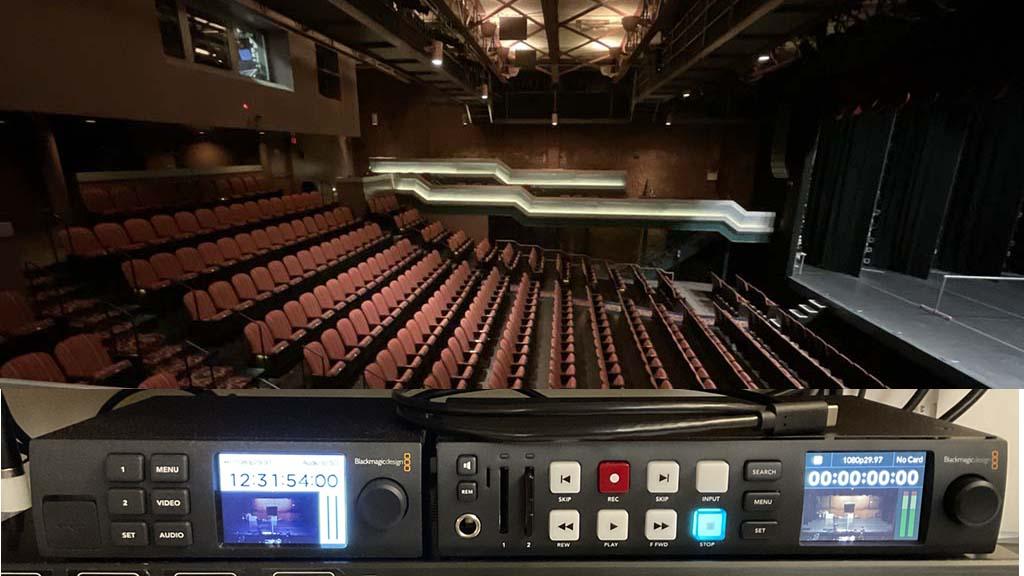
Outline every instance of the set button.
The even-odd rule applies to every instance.
[[[144,546],[148,544],[148,532],[147,525],[143,522],[113,522],[111,525],[111,539],[113,544],[117,546]]]
[[[741,537],[744,539],[751,539],[762,540],[771,539],[776,533],[778,525],[778,521],[748,521],[741,524]]]

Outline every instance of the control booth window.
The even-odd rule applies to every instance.
[[[156,0],[156,8],[164,53],[169,56],[182,59],[186,58],[179,16],[178,5],[175,0]]]
[[[238,70],[241,75],[265,81],[271,81],[265,35],[261,31],[236,27],[234,32],[238,58]]]
[[[320,94],[325,97],[340,100],[341,98],[341,85],[339,61],[337,53],[326,47],[318,44],[316,47],[316,58],[318,73],[318,85]]]
[[[214,67],[230,70],[233,66],[230,52],[227,27],[211,18],[190,11],[188,15],[189,29],[191,40],[194,62]]]

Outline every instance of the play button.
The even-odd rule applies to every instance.
[[[625,510],[600,510],[598,513],[598,538],[602,541],[625,541],[628,537],[628,512]]]

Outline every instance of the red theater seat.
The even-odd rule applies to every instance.
[[[0,334],[17,337],[40,332],[49,329],[54,325],[53,321],[48,319],[42,320],[37,319],[34,312],[22,295],[13,291],[2,291],[0,295]]]
[[[3,378],[50,382],[67,382],[66,378],[54,359],[50,354],[38,352],[18,356],[5,363],[0,369],[0,374]]]
[[[55,349],[55,354],[65,374],[69,377],[93,381],[102,381],[123,373],[131,368],[131,363],[127,361],[114,362],[107,352],[100,337],[95,334],[81,334],[69,338],[59,343]]]

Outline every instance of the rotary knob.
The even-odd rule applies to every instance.
[[[999,512],[1001,504],[1001,497],[994,485],[983,477],[975,475],[967,475],[959,477],[950,485],[946,492],[944,501],[947,514],[958,522],[967,526],[974,527],[985,525],[993,520]]]
[[[379,478],[371,481],[364,486],[357,499],[356,506],[360,517],[364,523],[371,527],[381,531],[389,529],[398,524],[404,517],[408,508],[408,501],[406,493],[402,486],[394,480],[383,478]]]

